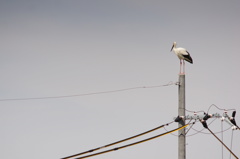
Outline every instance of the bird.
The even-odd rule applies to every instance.
[[[185,61],[189,62],[189,63],[193,64],[193,62],[192,57],[191,57],[189,52],[184,48],[178,47],[178,48],[176,47],[177,43],[175,42],[173,42],[173,45],[170,51],[170,53],[173,49],[173,51],[178,57],[180,61],[180,73],[178,74],[185,74]],[[182,68],[182,64],[183,66],[183,71]]]

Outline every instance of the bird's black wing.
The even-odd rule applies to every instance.
[[[189,63],[193,63],[193,61],[191,57],[189,52],[187,52],[188,54],[187,55],[183,55],[185,61],[188,61]]]

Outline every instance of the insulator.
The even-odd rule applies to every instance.
[[[232,116],[234,118],[236,114],[236,111],[233,111]]]
[[[203,127],[207,129],[208,128],[207,124],[205,120],[201,120],[201,122],[203,126]]]
[[[203,120],[207,120],[212,117],[212,114],[206,114],[203,119]]]
[[[237,130],[237,127],[236,126],[232,126],[232,130]]]
[[[179,122],[183,119],[179,116],[177,116],[177,119],[176,117],[175,122]]]
[[[229,120],[231,121],[230,122],[234,125],[236,126],[236,122],[234,118],[233,118]]]
[[[222,116],[221,121],[224,121],[225,119],[226,118]]]

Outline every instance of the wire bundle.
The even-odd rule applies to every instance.
[[[118,150],[132,146],[142,143],[147,141],[152,140],[157,138],[171,133],[182,129],[188,126],[189,124],[183,126],[172,130],[155,136],[142,140],[132,143],[122,146],[118,147],[103,151],[89,155],[87,155],[80,157],[74,159],[82,159],[98,155],[114,151]],[[156,130],[164,127],[165,126],[169,125],[171,123],[167,123],[167,124],[162,125],[153,129],[147,131],[131,137],[108,144],[107,145],[96,148],[86,151],[73,155],[62,158],[63,159],[68,159],[82,155],[96,151],[101,149],[115,145],[123,142],[146,134]]]

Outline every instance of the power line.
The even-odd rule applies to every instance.
[[[189,110],[185,108],[180,108],[183,109],[186,111],[194,114],[194,116],[190,116],[188,115],[184,117],[184,116],[181,117],[191,121],[194,118],[197,123],[196,119],[202,119],[202,118],[204,119],[206,115],[209,115],[210,119],[213,116],[216,118],[208,124],[210,125],[213,122],[218,118],[220,117],[219,114],[215,113],[217,114],[209,114],[205,113],[206,112],[202,110],[198,111]],[[230,120],[234,120],[235,114],[236,114],[235,109],[224,109],[220,108],[214,104],[213,104],[209,106],[208,111],[209,113],[209,111],[213,106],[220,110],[224,110],[224,117],[226,117]],[[205,129],[204,128],[201,130],[197,130],[192,127],[194,125],[192,125],[190,129],[188,131],[191,129],[192,129],[197,132],[189,135],[186,135],[186,137],[193,136],[199,133],[208,134],[212,134],[207,132],[201,132]],[[224,130],[222,130],[218,132],[214,132],[215,134],[222,133],[230,129],[231,127],[231,126],[229,127]],[[232,116],[234,117],[230,117],[227,115],[227,111],[231,111],[234,110],[234,111]],[[197,114],[201,112],[203,112],[204,113],[203,117],[202,115],[199,115]],[[228,122],[231,125],[236,125],[236,121],[235,124]],[[179,135],[172,134],[172,135],[177,136]],[[168,130],[164,127],[164,128],[166,131]]]
[[[198,130],[194,128],[193,127],[194,124],[195,126],[196,122],[200,122],[198,121],[194,121],[190,128],[187,130],[190,131],[190,129],[194,129],[192,130],[196,131],[196,133],[190,134],[185,136],[188,137],[193,136],[199,134],[200,133],[208,135],[212,134],[211,133],[203,132],[201,131],[206,130],[204,128],[200,130]],[[229,127],[224,130],[216,132],[213,133],[217,134],[222,133],[227,131],[227,130],[231,129],[231,126]],[[211,125],[216,119],[216,118],[212,120],[214,121],[212,121],[207,125]],[[178,135],[171,133],[171,135],[178,137]],[[169,131],[165,128],[164,126],[165,131]]]
[[[240,159],[226,146],[211,130],[207,127],[207,128],[216,139],[229,151],[236,159]]]
[[[204,119],[200,120],[204,128],[208,129],[211,134],[226,148],[236,159],[240,159],[226,146],[223,142],[223,141],[220,140],[209,128],[206,121],[208,119],[204,120],[202,120]]]
[[[235,111],[237,109],[226,109],[220,108],[214,104],[210,105],[212,106],[209,106],[207,113],[210,111],[211,107],[214,107],[220,110],[225,111],[229,111],[234,110]]]
[[[103,94],[106,94],[120,92],[133,90],[138,89],[146,89],[162,87],[173,85],[177,85],[177,82],[174,82],[170,81],[169,83],[161,85],[145,86],[133,87],[120,89],[105,91],[101,91],[97,92],[87,93],[72,95],[55,96],[43,97],[34,97],[30,98],[32,97],[26,98],[14,98],[4,99],[0,99],[0,101],[15,101],[32,100],[40,100],[49,99],[66,98],[76,97],[87,96]]]
[[[209,113],[209,112],[212,107],[216,107],[218,110],[227,111],[233,111],[237,109],[225,109],[221,108],[214,104],[213,104],[209,106],[208,109],[207,113]],[[197,111],[189,110],[185,108],[180,108],[183,109],[188,112],[195,113],[196,114],[201,112],[205,113],[205,111],[201,110]]]
[[[63,159],[67,159],[78,156],[88,153],[90,153],[101,149],[104,148],[108,147],[121,143],[135,138],[149,133],[159,129],[163,127],[172,123],[174,122],[170,122],[170,123],[165,124],[152,129],[139,134],[133,136],[122,140],[119,140],[119,141],[108,144],[107,145],[96,148],[86,151],[73,155],[67,157],[61,158]]]
[[[142,140],[129,144],[122,146],[111,149],[104,151],[89,155],[85,156],[83,156],[75,159],[81,159],[91,157],[102,154],[118,150],[132,146],[148,141],[162,136],[166,135],[171,133],[182,129],[188,126],[189,125],[185,125],[181,127],[180,127],[164,133],[158,135]]]
[[[195,111],[189,110],[185,108],[180,108],[183,109],[188,112],[195,113],[199,113],[201,112],[206,113],[202,110],[198,111]]]
[[[233,131],[235,130],[232,130],[231,140],[231,144],[230,149],[232,150],[233,137]],[[231,152],[230,154],[230,159],[231,159]]]
[[[200,133],[208,135],[212,133],[202,132],[204,129],[200,130],[195,130],[197,129],[191,128],[195,131],[197,132],[195,133],[187,136],[192,136],[197,134]],[[226,129],[221,131],[215,132],[213,133],[217,134],[225,132],[230,129],[231,129],[231,126],[227,128]]]
[[[221,132],[222,130],[221,136],[223,142],[223,120],[221,120]],[[222,146],[222,159],[223,159],[223,144]]]
[[[196,119],[194,123],[193,121],[193,123],[190,127],[185,134],[186,135],[190,130],[196,122]],[[190,121],[191,123],[191,120]]]

